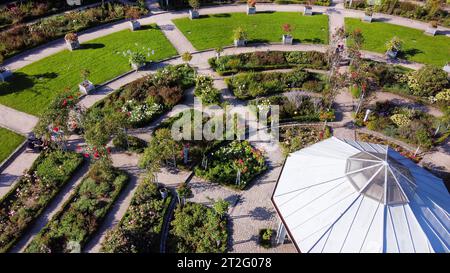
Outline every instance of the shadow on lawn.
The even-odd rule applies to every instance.
[[[58,74],[53,72],[44,73],[40,74],[30,75],[20,72],[14,72],[12,77],[2,85],[0,85],[0,96],[14,93],[23,91],[24,90],[32,88],[37,83],[58,77]],[[38,92],[32,91],[36,93]]]
[[[294,39],[294,42],[311,43],[312,44],[324,44],[324,41],[321,39],[317,38],[314,38],[310,39],[304,39],[302,40],[298,39]]]
[[[409,48],[411,49],[407,49],[403,50],[400,52],[398,57],[402,59],[408,59],[408,57],[412,57],[418,54],[423,53],[423,51],[415,48]]]
[[[104,44],[100,43],[88,43],[86,44],[82,44],[80,48],[80,49],[84,50],[82,49],[95,49],[104,48],[105,46]]]

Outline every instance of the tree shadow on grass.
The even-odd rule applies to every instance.
[[[324,44],[324,40],[317,38],[314,38],[310,39],[304,39],[302,40],[298,39],[294,39],[294,42],[301,42],[305,43],[318,44]]]
[[[25,73],[19,72],[14,72],[12,77],[6,82],[2,85],[0,85],[0,96],[20,92],[24,90],[32,88],[36,84],[42,81],[58,77],[58,74],[54,72],[42,73],[41,74],[29,75]],[[33,92],[38,93],[34,90]]]
[[[223,13],[221,14],[217,14],[211,15],[211,17],[222,18],[228,18],[232,16],[228,13]]]
[[[87,44],[82,44],[80,48],[81,50],[86,49],[95,49],[104,48],[105,46],[104,44],[100,43],[85,43]]]
[[[134,31],[143,31],[152,29],[154,30],[158,30],[159,28],[159,26],[157,25],[140,25],[142,26],[138,29]]]
[[[404,59],[408,59],[408,57],[412,57],[418,54],[423,53],[423,51],[415,48],[410,48],[412,49],[406,49],[401,51],[398,55],[399,58]]]
[[[258,11],[255,13],[260,14],[272,14],[276,12],[277,11],[272,10],[269,10],[265,11]]]
[[[266,39],[252,39],[248,41],[248,43],[253,44],[266,44],[270,43],[270,41]]]

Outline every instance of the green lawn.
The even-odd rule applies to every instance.
[[[259,13],[250,16],[243,13],[232,13],[201,16],[199,19],[191,20],[188,18],[175,19],[173,22],[191,42],[196,49],[200,50],[229,45],[233,44],[233,30],[240,26],[244,28],[248,33],[249,37],[249,42],[281,42],[282,30],[282,24],[289,23],[293,28],[293,35],[297,42],[306,43],[313,43],[328,44],[328,16],[324,15],[303,16],[298,12],[275,12],[273,13]]]
[[[25,137],[16,133],[0,127],[0,162],[2,162],[25,140]]]
[[[81,44],[83,48],[71,52],[66,50],[31,64],[16,71],[13,78],[7,83],[0,85],[0,103],[18,110],[35,115],[39,115],[58,93],[67,88],[77,88],[82,79],[79,72],[83,69],[88,69],[91,73],[90,80],[95,84],[100,84],[131,69],[127,58],[122,55],[124,50],[143,51],[143,47],[153,49],[155,54],[150,56],[150,60],[158,60],[175,55],[176,51],[160,30],[153,26],[146,26],[141,30],[133,32],[125,30]],[[149,49],[145,49],[146,54]]]
[[[385,52],[385,45],[392,37],[397,36],[404,41],[403,53],[398,56],[401,58],[416,62],[422,63],[433,64],[442,67],[450,60],[450,38],[443,35],[432,36],[426,35],[423,31],[411,28],[380,22],[367,23],[363,22],[359,19],[353,18],[345,18],[345,22],[346,30],[349,32],[356,28],[361,29],[365,40],[362,48],[366,50],[383,53]]]

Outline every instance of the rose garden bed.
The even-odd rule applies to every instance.
[[[164,217],[172,198],[170,195],[163,200],[157,184],[146,179],[140,182],[138,187],[125,214],[121,220],[113,229],[109,230],[102,244],[101,252],[114,253],[158,253],[160,245],[160,235],[162,228]]]
[[[292,126],[286,126],[280,127],[280,145],[283,151],[283,154],[286,156],[290,153],[294,152],[316,143],[332,136],[331,128],[328,126],[325,127],[321,125],[319,126],[304,126],[294,125]]]
[[[246,188],[254,178],[266,170],[267,168],[264,157],[261,151],[251,146],[248,141],[236,141],[231,142],[227,145],[221,147],[217,150],[211,153],[208,159],[206,167],[201,166],[195,167],[195,175],[202,177],[212,182],[222,184],[233,188],[242,190]],[[238,171],[240,174],[240,180],[237,179]]]
[[[60,211],[52,218],[27,247],[25,251],[29,253],[43,253],[76,252],[80,251],[97,230],[104,218],[127,183],[129,178],[126,173],[110,166],[104,165],[100,162],[96,162],[92,166],[87,175],[76,189],[74,193],[64,205]]]
[[[325,79],[325,75],[310,72],[299,69],[294,69],[293,71],[284,73],[278,72],[254,72],[238,74],[226,79],[228,87],[238,99],[244,100],[264,96],[296,90],[306,91],[319,93],[328,87]]]
[[[208,60],[209,63],[214,70],[221,75],[228,75],[240,72],[253,71],[258,71],[274,69],[294,68],[295,67],[327,70],[329,67],[324,53],[313,51],[307,51],[303,52],[299,51],[292,51],[288,52],[278,51],[256,51],[258,52],[247,53],[243,53],[235,55],[228,55],[217,58],[212,58]]]
[[[35,161],[32,166],[24,176],[20,178],[6,195],[0,199],[0,252],[7,252],[23,234],[33,221],[42,213],[45,208],[61,189],[68,181],[81,164],[83,160],[81,155],[71,152],[45,150],[41,154]]]
[[[367,108],[371,110],[368,120],[365,123],[363,120],[366,112],[364,108],[357,116],[355,124],[359,126],[366,126],[367,129],[380,132],[390,137],[392,137],[413,145],[419,145],[422,149],[426,150],[438,145],[450,135],[450,131],[444,122],[422,111],[396,105],[388,101],[383,102],[378,102],[374,105]]]
[[[227,248],[228,233],[227,228],[227,218],[218,214],[213,208],[210,208],[202,204],[188,202],[182,206],[178,205],[176,209],[175,208],[174,218],[171,223],[172,228],[169,233],[168,244],[169,252],[174,253],[222,253],[226,252]]]

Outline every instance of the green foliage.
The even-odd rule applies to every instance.
[[[272,238],[275,232],[271,229],[267,228],[265,229],[261,229],[259,233],[259,244],[265,248],[271,248],[272,246]]]
[[[171,223],[172,228],[170,231],[171,240],[175,247],[172,251],[180,253],[224,253],[227,248],[227,242],[228,234],[226,225],[227,223],[226,218],[220,216],[212,209],[197,203],[188,203],[183,206],[178,206],[175,211],[173,220]]]
[[[178,152],[181,148],[179,143],[173,140],[170,129],[163,128],[155,131],[155,136],[151,139],[149,144],[147,148],[145,149],[143,154],[139,160],[139,166],[142,168],[152,168],[155,166],[159,166],[164,163],[168,161],[176,162],[175,160]]]
[[[414,72],[410,73],[408,80],[408,85],[411,90],[413,95],[423,97],[427,97],[436,95],[439,92],[450,86],[447,73],[440,68],[435,66],[427,65]]]
[[[32,222],[35,219],[39,216],[52,199],[69,180],[75,171],[81,164],[83,159],[79,154],[57,150],[46,150],[39,156],[25,175],[19,179],[9,192],[0,199],[0,252],[7,252],[22,235]]]
[[[219,90],[213,87],[213,80],[211,77],[203,75],[198,75],[196,79],[196,86],[194,91],[194,95],[200,98],[200,99],[202,103],[207,105],[214,104],[219,104],[220,102],[220,94]]]
[[[299,150],[316,143],[324,139],[331,137],[332,133],[330,127],[327,126],[324,128],[317,126],[318,127],[308,126],[289,126],[285,127],[280,127],[280,144],[283,151],[284,157],[291,153]]]
[[[25,251],[30,253],[41,252],[71,252],[70,242],[77,242],[82,247],[98,228],[101,222],[124,186],[125,186],[128,180],[128,175],[109,166],[98,160],[91,168],[89,172],[64,207],[39,233],[28,246]]]
[[[114,253],[144,253],[159,252],[159,244],[160,234],[165,213],[172,197],[162,200],[157,184],[152,182],[148,179],[143,179],[136,190],[130,205],[121,221],[113,229],[109,230],[102,244],[101,252]]]
[[[242,190],[249,184],[254,177],[266,170],[265,161],[261,151],[254,148],[246,141],[232,141],[231,143],[218,149],[217,151],[213,152],[208,160],[207,168],[200,167],[196,167],[195,172],[196,175],[203,177],[212,182],[222,184]],[[238,170],[241,172],[241,180],[239,185],[236,184],[236,178]]]
[[[228,211],[230,204],[229,202],[222,199],[218,199],[213,205],[213,208],[215,212],[221,219],[225,216]]]

